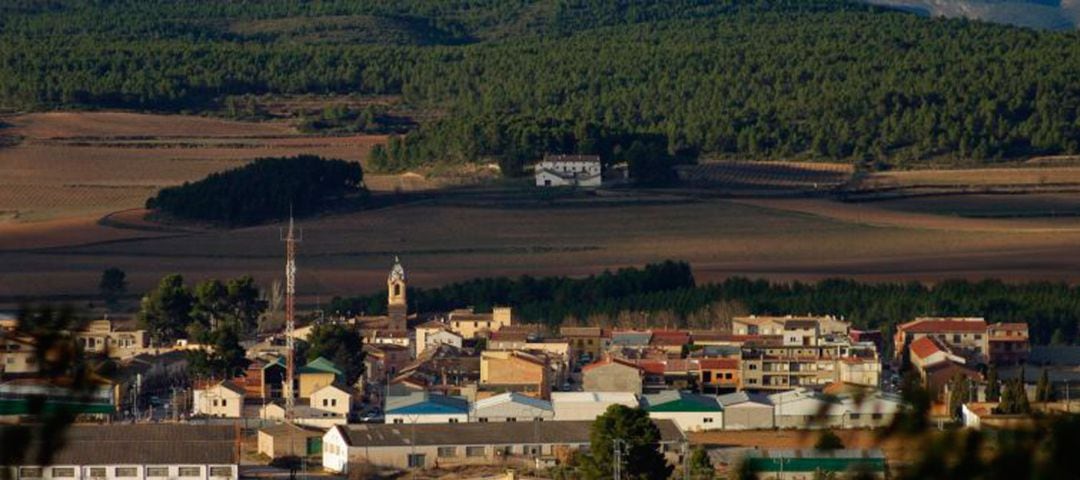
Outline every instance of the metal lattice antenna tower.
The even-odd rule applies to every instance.
[[[293,412],[295,404],[295,346],[294,342],[295,324],[295,279],[297,270],[295,260],[296,244],[302,240],[302,233],[298,236],[293,222],[292,208],[290,207],[289,225],[287,230],[281,238],[286,244],[286,264],[285,268],[286,284],[285,295],[286,337],[287,349],[286,380],[283,386],[283,392],[286,402],[286,418],[290,421],[293,417]]]

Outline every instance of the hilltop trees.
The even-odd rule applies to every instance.
[[[258,112],[232,97],[251,93],[401,95],[404,103],[437,113],[386,153],[379,169],[399,170],[422,163],[484,161],[505,156],[538,158],[544,153],[596,153],[632,149],[635,137],[660,136],[667,140],[667,155],[685,152],[767,159],[786,157],[856,161],[868,155],[894,165],[918,165],[943,158],[982,164],[1040,154],[1080,152],[1080,131],[1076,127],[1080,94],[1070,86],[1080,65],[1080,43],[1075,32],[1042,32],[957,20],[927,19],[841,0],[767,2],[744,0],[640,0],[621,2],[415,2],[293,2],[270,0],[253,5],[210,2],[64,2],[64,8],[0,4],[0,107],[16,110],[62,107],[100,107],[201,111],[222,105],[228,114],[244,116]],[[369,131],[380,123],[366,110],[357,118],[331,107],[315,122]],[[673,157],[651,155],[634,160],[634,168],[650,171]],[[252,28],[253,22],[286,19],[289,26]],[[364,19],[364,25],[334,25],[330,19]]]
[[[349,195],[364,193],[363,172],[359,163],[337,160],[327,160],[310,154],[284,158],[262,158],[239,168],[212,174],[200,181],[163,189],[145,203],[147,208],[159,210],[180,218],[213,222],[229,226],[249,225],[269,220],[284,218],[292,212],[299,216],[315,214],[339,202]]]

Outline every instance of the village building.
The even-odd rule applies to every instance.
[[[897,361],[906,361],[910,345],[916,340],[922,337],[933,336],[943,344],[949,347],[952,352],[969,359],[973,365],[987,362],[989,350],[988,326],[983,318],[927,317],[916,319],[898,326],[894,338],[894,354]]]
[[[743,430],[770,429],[775,427],[774,419],[775,411],[774,406],[765,395],[742,391],[717,396],[717,400],[721,405],[724,411],[723,420],[723,430]]]
[[[613,358],[608,358],[582,367],[582,380],[583,390],[590,392],[627,392],[640,395],[643,391],[644,377],[644,370],[640,367],[631,362]]]
[[[712,430],[718,430],[723,428],[723,407],[717,400],[715,396],[694,394],[675,390],[668,390],[659,393],[645,395],[641,397],[642,406],[653,419],[665,419],[672,420],[683,432],[694,432]]]
[[[517,351],[485,351],[481,353],[479,390],[492,393],[515,392],[542,399],[549,399],[552,383],[552,374],[547,360],[536,354]]]
[[[401,396],[391,396],[386,399],[385,411],[385,424],[419,424],[442,423],[466,423],[469,419],[469,403],[465,398],[436,394],[425,391],[420,391]]]
[[[586,363],[594,359],[600,358],[601,354],[609,349],[610,343],[610,334],[601,327],[574,327],[562,326],[559,331],[560,337],[565,338],[571,345],[573,349]]]
[[[640,405],[637,394],[627,392],[553,392],[550,400],[555,413],[555,421],[594,420],[599,416],[603,415],[610,406],[618,404],[637,409]]]
[[[259,429],[257,436],[257,451],[271,459],[278,459],[288,457],[314,457],[322,454],[322,440],[325,430],[301,426],[288,423],[283,423]]]
[[[430,321],[415,327],[415,355],[418,357],[423,354],[424,350],[431,347],[444,344],[453,346],[460,349],[463,345],[463,337],[460,335],[451,331],[448,325],[437,321]]]
[[[740,364],[742,388],[753,390],[766,390],[779,391],[806,386],[822,386],[839,381],[847,381],[876,387],[880,381],[880,361],[873,343],[853,343],[845,337],[834,336],[811,338],[804,337],[800,334],[790,336],[796,341],[779,344],[774,340],[751,341],[743,345]]]
[[[717,394],[736,391],[741,388],[740,362],[738,358],[703,358],[693,360],[697,370],[698,376],[697,383],[702,391]]]
[[[732,334],[744,336],[773,336],[796,335],[800,340],[807,337],[807,330],[815,330],[815,336],[836,335],[847,336],[850,330],[850,324],[830,315],[822,316],[805,316],[801,317],[788,315],[783,317],[771,316],[758,316],[738,317],[732,318]],[[785,344],[789,343],[785,338]]]
[[[223,381],[205,388],[193,390],[192,415],[227,418],[239,418],[243,416],[245,390],[230,381]]]
[[[988,325],[989,351],[989,361],[996,365],[1013,365],[1026,362],[1030,354],[1029,337],[1029,331],[1027,323],[997,323]]]
[[[395,256],[393,264],[387,276],[387,315],[358,315],[351,318],[350,322],[358,326],[362,332],[368,333],[374,331],[407,332],[408,322],[411,318],[408,312],[407,274],[399,258]]]
[[[340,369],[330,361],[322,357],[318,357],[297,370],[297,374],[299,386],[299,398],[309,398],[315,392],[342,379],[344,375]]]
[[[64,479],[69,480],[103,480],[126,479],[162,480],[182,478],[210,480],[235,480],[239,478],[239,445],[238,430],[233,426],[166,424],[108,425],[73,425],[65,431],[64,442],[53,448],[49,466],[37,464],[31,459],[39,458],[39,450],[45,447],[36,441],[31,444],[23,464],[0,467],[9,470],[7,478],[22,480]]]
[[[535,165],[535,178],[536,186],[543,187],[569,186],[584,187],[600,187],[602,183],[602,165],[599,157],[594,155],[545,155],[544,159]]]
[[[383,380],[388,376],[394,377],[409,364],[412,359],[409,349],[400,345],[386,344],[373,345],[367,344],[362,347],[367,354],[364,359],[366,376],[370,381]]]
[[[475,339],[481,337],[486,337],[491,333],[513,324],[512,311],[511,307],[494,307],[491,313],[477,313],[473,308],[453,310],[448,317],[448,322],[452,331],[459,334],[465,339]]]
[[[403,330],[371,329],[373,330],[365,330],[363,334],[364,343],[372,345],[394,345],[413,350],[413,338],[410,331]]]
[[[554,409],[549,401],[512,392],[508,392],[483,399],[472,403],[469,416],[469,421],[482,423],[487,422],[506,422],[549,421],[554,420]]]
[[[149,338],[145,330],[129,329],[115,327],[114,322],[106,318],[89,322],[84,328],[73,332],[76,341],[82,348],[84,352],[93,354],[106,355],[111,358],[130,358],[143,352],[149,347]]]
[[[406,428],[396,425],[365,424],[334,427],[323,436],[323,467],[330,472],[346,473],[361,464],[402,469],[444,468],[465,465],[536,466],[540,460],[543,464],[556,464],[561,460],[569,459],[573,454],[586,451],[590,443],[591,421],[547,421],[539,422],[464,423],[449,425],[416,425]],[[686,437],[673,422],[666,420],[653,420],[660,432],[659,447],[671,463],[678,463],[682,458]]]

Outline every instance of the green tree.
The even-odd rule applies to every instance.
[[[227,300],[228,292],[224,284],[215,278],[201,282],[195,286],[193,294],[193,303],[190,316],[192,321],[199,324],[203,327],[210,330],[216,329],[225,318],[229,309]]]
[[[690,460],[690,476],[695,480],[713,480],[716,476],[716,472],[714,467],[705,448],[701,446],[698,446],[693,449]]]
[[[118,301],[121,296],[126,293],[128,284],[126,278],[126,273],[122,270],[116,267],[110,267],[103,271],[100,279],[98,288],[106,304],[111,308],[115,308]]]
[[[950,380],[949,384],[948,411],[950,416],[954,418],[959,418],[961,414],[961,406],[971,401],[971,396],[972,392],[970,386],[970,380],[961,374],[957,374]]]
[[[258,320],[268,308],[268,302],[262,299],[260,290],[251,276],[244,276],[228,281],[226,288],[229,319],[241,330],[238,331],[246,333],[254,331],[258,326]]]
[[[837,450],[845,448],[844,444],[841,438],[831,430],[823,430],[821,433],[817,441],[814,446],[815,449],[822,450]]]
[[[595,420],[590,430],[590,452],[582,458],[582,473],[584,478],[593,479],[611,478],[614,470],[614,450],[617,441],[623,453],[621,470],[624,478],[645,480],[669,478],[674,468],[667,463],[659,448],[660,432],[645,410],[638,408],[630,408],[623,405],[613,405],[602,415]]]
[[[1027,414],[1031,413],[1031,408],[1024,386],[1024,381],[1021,379],[1013,379],[1006,382],[1000,401],[995,411],[1001,414],[1013,415],[1018,414]]]
[[[212,349],[200,349],[188,351],[189,367],[189,372],[194,375],[210,378],[227,379],[241,375],[248,362],[245,357],[245,350],[239,343],[239,336],[232,325],[223,325],[209,334],[212,340]]]
[[[1036,392],[1036,398],[1038,402],[1048,402],[1052,400],[1053,395],[1052,386],[1049,379],[1048,370],[1043,368],[1037,384]]]
[[[162,345],[184,336],[185,330],[191,319],[190,314],[192,310],[193,298],[189,288],[184,285],[183,277],[178,274],[170,274],[161,279],[157,287],[142,298],[138,321],[147,330],[155,344]]]
[[[1050,341],[1051,345],[1055,345],[1058,346],[1067,344],[1067,340],[1064,331],[1060,328],[1056,328],[1053,332]]]
[[[345,382],[349,385],[353,385],[364,372],[364,354],[360,333],[355,329],[341,324],[319,324],[312,329],[307,341],[306,357],[310,361],[321,356],[331,361],[344,372]]]
[[[986,393],[987,401],[994,402],[999,401],[1001,394],[1001,388],[999,376],[995,365],[991,364],[988,369],[986,379]]]

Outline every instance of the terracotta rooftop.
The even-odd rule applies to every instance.
[[[620,359],[610,358],[606,358],[592,363],[587,365],[582,368],[582,372],[588,371],[598,367],[613,364],[617,364],[641,370],[641,367],[631,362]]]
[[[911,354],[916,356],[921,359],[925,359],[934,354],[940,352],[948,352],[948,350],[944,347],[933,337],[920,337],[920,338],[912,342],[910,346],[910,350]]]
[[[963,332],[985,332],[987,329],[987,325],[984,319],[980,318],[920,318],[910,322],[903,324],[898,327],[898,331],[910,333],[940,333]]]

